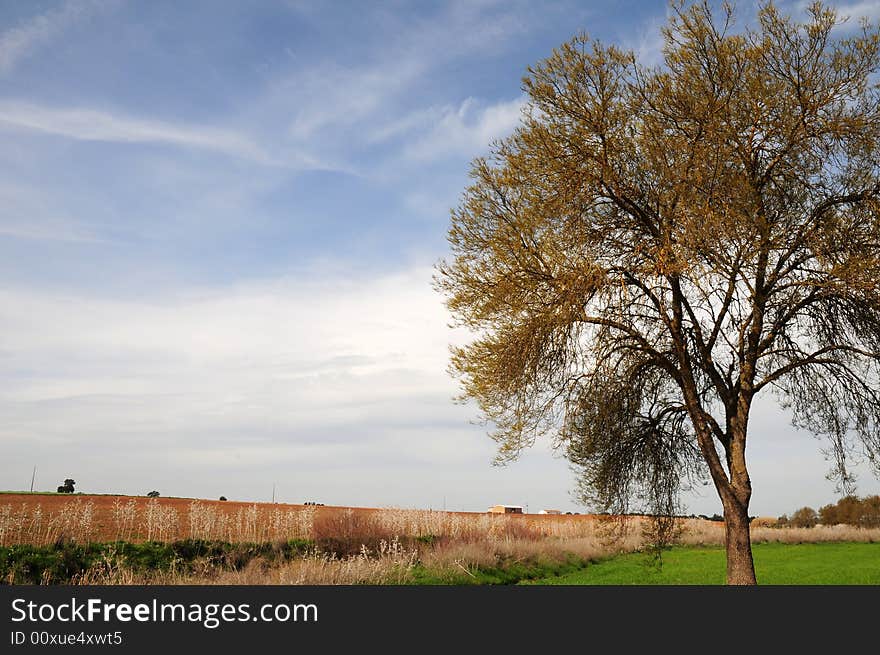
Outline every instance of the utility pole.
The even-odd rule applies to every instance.
[[[274,505],[275,501],[275,483],[273,483],[272,498],[272,502]]]
[[[34,466],[30,488],[30,492],[32,493],[33,492],[34,482],[35,478],[36,466]]]

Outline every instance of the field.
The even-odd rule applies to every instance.
[[[606,567],[592,563],[643,549],[650,544],[649,522],[643,517],[616,518],[591,515],[509,515],[386,508],[353,508],[169,498],[50,494],[0,494],[0,583],[145,584],[510,584],[528,580],[545,580],[561,574],[590,576]],[[819,526],[807,529],[752,526],[754,543],[807,543],[880,542],[880,529],[860,529],[843,526]],[[678,521],[677,545],[718,546],[723,542],[723,524],[694,518]],[[698,551],[712,571],[722,555],[718,548]],[[681,551],[674,550],[664,557],[674,565]],[[619,579],[633,581],[637,567]],[[804,565],[818,570],[821,563],[804,560]],[[637,560],[617,559],[627,567]]]
[[[490,536],[570,537],[592,535],[597,517],[589,515],[502,515],[479,513],[302,505],[275,503],[252,503],[179,498],[153,498],[104,495],[28,494],[0,493],[0,546],[21,543],[45,545],[64,538],[79,541],[168,541],[180,539],[218,539],[236,542],[259,542],[288,539],[335,539],[341,541],[363,537],[370,539],[409,536],[443,535],[458,539],[469,539]]]
[[[880,585],[880,543],[845,543],[802,543],[798,544],[766,543],[756,544],[753,549],[758,583],[768,585]],[[725,583],[725,562],[723,549],[707,547],[676,547],[663,554],[662,567],[653,566],[651,558],[641,553],[626,554],[602,561],[568,574],[530,581],[529,584],[558,585],[720,585]]]

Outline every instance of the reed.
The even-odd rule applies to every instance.
[[[391,508],[371,510],[302,506],[219,504],[198,500],[174,505],[166,499],[118,498],[99,507],[91,499],[69,498],[49,509],[36,502],[0,505],[0,545],[26,544],[49,545],[61,542],[138,541],[172,541],[180,539],[218,540],[233,543],[269,543],[303,540],[316,544],[308,553],[278,565],[257,559],[237,570],[223,570],[207,559],[200,570],[132,572],[109,553],[100,564],[74,578],[75,584],[401,584],[412,581],[420,569],[451,579],[480,570],[520,562],[563,562],[573,558],[584,562],[645,548],[651,543],[650,522],[642,517],[500,515]],[[860,528],[844,525],[807,528],[771,527],[759,523],[751,527],[752,542],[792,543],[845,541],[880,542],[880,528]],[[679,519],[674,542],[684,545],[723,545],[724,524],[700,519]]]

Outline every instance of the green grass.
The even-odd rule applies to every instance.
[[[55,491],[27,491],[5,490],[0,490],[0,495],[59,495],[68,496],[83,495],[82,492],[62,493]]]
[[[413,569],[410,584],[419,585],[506,585],[521,584],[526,582],[569,575],[581,570],[590,563],[570,555],[563,561],[555,561],[539,559],[516,560],[508,559],[501,559],[496,566],[474,566],[451,569],[435,570],[418,565]]]
[[[793,544],[765,543],[752,546],[758,584],[773,585],[880,585],[880,543],[815,543]],[[725,583],[725,560],[723,548],[710,547],[676,547],[663,554],[662,567],[653,566],[649,554],[633,553],[597,562],[587,568],[563,575],[522,582],[522,584],[563,585],[720,585]]]

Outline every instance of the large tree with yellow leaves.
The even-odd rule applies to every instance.
[[[499,460],[514,458],[539,435],[550,434],[580,470],[583,496],[611,511],[624,512],[637,500],[653,513],[672,515],[681,487],[709,474],[725,510],[728,584],[755,584],[748,512],[752,490],[745,453],[749,430],[750,411],[757,394],[773,390],[799,426],[828,438],[835,471],[844,485],[849,483],[848,457],[855,447],[880,464],[880,94],[876,85],[880,36],[866,21],[840,35],[835,10],[814,4],[802,23],[764,4],[753,26],[737,30],[732,9],[673,5],[661,66],[643,67],[631,53],[577,36],[530,70],[523,83],[529,100],[519,128],[472,165],[472,182],[453,214],[448,236],[453,256],[438,265],[437,284],[457,320],[474,331],[474,341],[453,351],[452,368],[461,380],[464,397],[476,400],[499,445]]]

